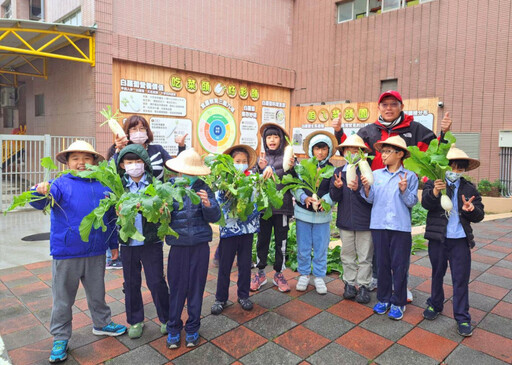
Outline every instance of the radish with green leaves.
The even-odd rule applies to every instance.
[[[295,157],[292,144],[288,137],[284,136],[288,144],[287,145],[284,149],[283,162],[283,171],[286,172],[290,170],[294,165],[294,163],[292,163],[292,159],[294,160]]]
[[[106,121],[101,124],[100,126],[102,126],[106,124],[109,126],[115,137],[126,137],[126,135],[122,127],[117,120],[118,119],[120,118],[119,114],[119,110],[117,110],[113,115],[111,106],[109,105],[107,108],[100,111],[101,115],[105,117]]]

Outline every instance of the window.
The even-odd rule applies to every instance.
[[[390,79],[386,80],[381,80],[381,88],[380,93],[382,93],[389,90],[397,90],[398,88],[398,80],[396,79]]]
[[[2,5],[2,17],[8,19],[12,18],[12,5],[10,0],[6,2]]]
[[[426,3],[433,1],[434,0],[419,0],[420,5],[421,4]]]
[[[44,19],[43,14],[43,6],[44,0],[30,0],[30,14],[29,16],[30,20],[35,20],[39,21]]]
[[[401,0],[382,0],[382,12],[383,12],[400,9],[399,8],[401,7]]]
[[[3,108],[2,114],[3,116],[3,127],[6,128],[12,128],[14,123],[14,109],[10,108]]]
[[[61,23],[69,25],[75,25],[79,26],[82,25],[81,9],[79,9],[75,11],[63,18],[62,19],[60,22]]]
[[[350,1],[348,2],[338,3],[337,5],[338,17],[338,23],[349,21],[354,19],[354,1]]]
[[[36,95],[35,96],[35,116],[44,116],[45,111],[44,110],[44,94],[38,94]]]
[[[456,147],[461,149],[466,152],[469,157],[479,159],[480,157],[480,133],[452,133],[457,140]]]

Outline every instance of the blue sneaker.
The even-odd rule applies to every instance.
[[[390,307],[389,303],[378,302],[373,308],[374,313],[381,315],[385,314],[388,310]]]
[[[65,361],[67,359],[68,341],[66,340],[57,340],[53,342],[53,345],[51,353],[51,354],[49,358],[49,362],[52,363],[56,363]]]
[[[194,332],[196,333],[187,333],[186,336],[186,347],[194,347],[198,345],[199,343],[199,336],[198,332]]]
[[[167,344],[168,348],[173,349],[179,348],[181,344],[181,341],[180,334],[173,335],[170,333],[169,332],[167,339]]]
[[[109,262],[107,262],[106,267],[107,270],[122,270],[123,268],[122,261],[119,259],[115,259],[117,260],[112,260]]]
[[[405,311],[405,306],[396,306],[392,304],[391,307],[390,312],[389,310],[388,316],[390,319],[397,320],[397,321],[402,319],[403,318],[403,314]]]
[[[126,326],[114,323],[115,322],[110,322],[110,323],[102,328],[99,328],[93,327],[93,331],[92,331],[94,335],[120,336],[125,333],[127,330]]]

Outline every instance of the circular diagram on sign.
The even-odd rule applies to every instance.
[[[198,125],[198,135],[201,146],[209,153],[221,153],[226,149],[232,146],[236,139],[236,124],[232,114],[229,110],[221,106],[215,105],[204,110],[200,117]]]

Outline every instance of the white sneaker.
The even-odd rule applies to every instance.
[[[378,286],[378,282],[377,278],[372,278],[371,282],[370,283],[367,288],[368,288],[369,291],[374,291]]]
[[[307,287],[309,284],[310,279],[309,276],[305,275],[301,275],[298,280],[297,284],[296,285],[296,290],[299,291],[306,291]]]
[[[413,299],[413,295],[411,291],[407,288],[407,303],[412,303]]]
[[[326,294],[327,292],[327,288],[323,279],[319,277],[315,277],[314,280],[314,285],[318,294]]]

